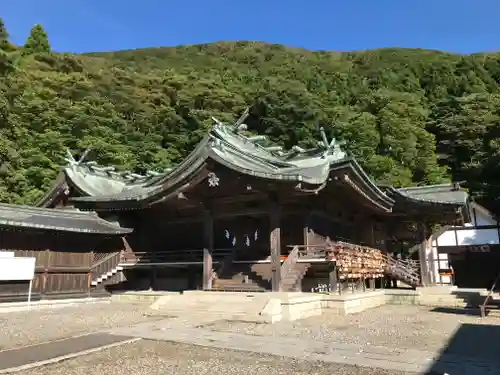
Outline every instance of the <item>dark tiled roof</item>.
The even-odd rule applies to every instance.
[[[417,187],[403,188],[397,190],[401,195],[414,200],[425,202],[456,205],[465,205],[468,200],[468,193],[464,190],[452,184],[443,184],[439,185],[433,185]]]
[[[0,204],[0,226],[6,227],[38,229],[51,230],[69,232],[116,235],[130,233],[132,230],[107,221],[100,218],[95,212],[84,212],[73,209],[47,209],[35,207],[22,206],[6,204]]]

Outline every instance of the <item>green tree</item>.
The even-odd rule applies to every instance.
[[[4,50],[8,49],[6,48],[9,44],[9,36],[2,18],[0,18],[0,49]]]
[[[23,47],[23,52],[26,54],[50,52],[51,50],[47,35],[42,26],[37,23],[30,31],[30,33]]]
[[[230,121],[247,106],[252,106],[252,113],[246,122],[250,131],[266,134],[271,140],[290,147],[298,143],[305,148],[317,144],[320,125],[331,136],[345,143],[344,148],[355,157],[376,182],[402,186],[438,183],[452,179],[465,180],[480,202],[494,206],[500,191],[500,105],[500,54],[455,55],[436,51],[397,48],[345,53],[315,52],[275,45],[246,41],[75,55],[51,53],[47,37],[40,25],[33,28],[19,59],[16,50],[0,50],[0,65],[7,73],[15,60],[16,69],[0,77],[0,189],[0,201],[32,203],[50,184],[64,161],[64,151],[66,146],[78,154],[90,145],[96,162],[142,173],[149,169],[163,169],[181,161],[195,146],[210,125],[212,115],[223,121]]]
[[[12,71],[14,66],[12,57],[10,53],[12,51],[12,47],[8,40],[9,36],[3,21],[0,17],[0,76],[4,76],[8,73]]]

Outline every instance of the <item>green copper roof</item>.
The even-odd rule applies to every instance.
[[[297,190],[322,189],[328,182],[331,171],[343,168],[350,168],[354,173],[363,190],[370,196],[373,202],[377,202],[388,212],[394,202],[378,188],[362,169],[355,160],[347,156],[341,149],[335,139],[328,141],[323,130],[321,130],[322,140],[316,148],[307,150],[296,147],[286,153],[279,147],[264,147],[259,143],[265,140],[263,136],[245,136],[245,126],[239,121],[234,125],[225,125],[214,118],[214,125],[192,153],[180,164],[172,170],[154,177],[139,177],[132,183],[111,175],[105,170],[108,175],[100,175],[96,180],[96,172],[89,176],[82,173],[82,165],[71,165],[65,172],[73,182],[79,185],[85,196],[71,199],[78,205],[79,202],[102,202],[137,201],[168,194],[183,184],[187,184],[206,163],[208,158],[239,173],[255,176],[264,179],[294,182]]]
[[[376,185],[355,160],[342,151],[340,143],[333,139],[329,141],[321,128],[321,139],[315,148],[307,150],[296,147],[284,152],[279,146],[265,147],[261,144],[266,137],[247,135],[246,126],[242,123],[249,113],[245,113],[235,124],[225,124],[214,118],[214,124],[203,139],[184,161],[174,168],[161,173],[151,172],[144,176],[131,173],[117,173],[113,168],[101,167],[83,160],[86,154],[78,162],[68,155],[68,164],[63,171],[65,178],[57,183],[41,202],[48,202],[47,198],[64,188],[66,182],[75,187],[83,196],[70,199],[77,205],[104,202],[109,203],[164,199],[171,194],[177,193],[191,184],[190,179],[199,178],[208,158],[240,173],[267,179],[293,182],[298,191],[319,191],[328,184],[332,171],[346,168],[356,180],[352,183],[360,188],[359,192],[386,211],[390,211],[396,198],[405,198],[416,202],[455,203],[467,201],[467,193],[452,193],[444,187],[431,187],[396,189],[388,187],[383,190]]]
[[[467,204],[468,198],[468,194],[466,191],[455,184],[441,184],[439,185],[433,185],[396,189],[392,189],[392,192],[395,193],[404,198],[422,202],[453,205],[463,205]]]
[[[95,212],[84,212],[73,209],[46,209],[37,207],[33,207],[4,204],[0,204],[0,227],[23,228],[49,230],[80,233],[86,233],[116,235],[130,233],[132,229],[124,228],[100,218]]]

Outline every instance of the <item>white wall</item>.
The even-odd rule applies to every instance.
[[[441,246],[475,245],[490,244],[499,244],[498,232],[496,228],[494,229],[485,229],[451,230],[445,232],[437,238],[437,243]],[[484,225],[495,225],[495,223],[491,224],[481,224]]]
[[[36,258],[32,257],[0,257],[0,281],[8,281],[21,280],[26,281],[34,279]]]
[[[442,246],[480,245],[491,244],[499,244],[499,235],[497,229],[473,229],[474,225],[477,226],[496,225],[497,223],[489,213],[484,209],[472,203],[470,215],[472,222],[465,225],[465,227],[471,227],[471,229],[463,230],[455,230],[451,229],[441,234],[440,236],[433,240],[427,250],[427,256],[429,268],[433,273],[434,280],[439,283],[441,280],[443,284],[451,284],[450,277],[444,276],[440,279],[439,273],[438,269],[449,269],[448,254],[438,254],[437,247]]]

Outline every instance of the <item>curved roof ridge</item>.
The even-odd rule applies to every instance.
[[[439,185],[430,185],[426,192],[424,189],[413,189],[403,188],[399,189],[392,187],[388,187],[390,192],[406,199],[423,202],[450,205],[466,205],[468,201],[468,193],[463,189],[455,189],[454,184],[441,184]]]

